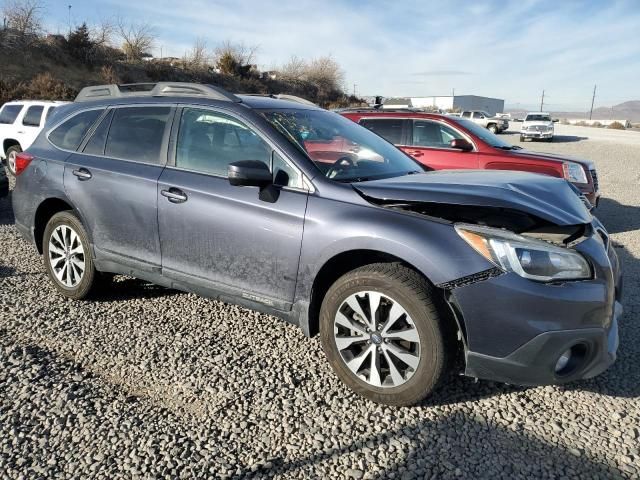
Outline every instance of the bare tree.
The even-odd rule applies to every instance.
[[[112,42],[115,32],[115,26],[113,20],[105,18],[102,18],[98,23],[90,27],[90,38],[94,45],[101,47],[111,46]]]
[[[215,63],[217,67],[223,74],[232,75],[238,75],[242,76],[249,72],[251,65],[255,62],[258,46],[248,46],[243,43],[233,43],[227,40],[217,47],[214,53]]]
[[[299,81],[304,80],[308,66],[306,62],[302,59],[294,55],[290,59],[287,63],[280,67],[281,68],[276,69],[282,78],[286,80]]]
[[[39,0],[5,0],[2,11],[8,28],[15,30],[22,38],[31,35],[35,35],[41,32],[42,28],[42,15],[44,11],[44,4]]]
[[[185,62],[189,65],[195,67],[206,67],[210,62],[210,56],[208,52],[207,47],[206,41],[202,38],[198,37],[195,42],[190,52],[185,55]]]
[[[153,47],[156,37],[153,29],[151,25],[147,23],[130,23],[119,17],[116,22],[116,31],[122,42],[122,49],[129,61],[136,61],[142,59],[149,51]]]
[[[322,92],[328,92],[332,90],[342,90],[344,81],[344,71],[333,57],[329,56],[323,56],[312,60],[306,68],[305,79],[316,86]]]

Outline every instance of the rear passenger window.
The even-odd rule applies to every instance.
[[[49,108],[46,114],[46,116],[45,121],[49,119],[49,118],[56,108],[57,107],[53,106]]]
[[[115,109],[106,141],[105,156],[148,163],[165,163],[160,160],[160,156],[164,134],[172,108],[167,106],[146,107],[128,107]]]
[[[5,105],[0,112],[0,124],[13,124],[23,107],[23,105]]]
[[[259,160],[270,166],[271,160],[271,147],[248,127],[232,117],[210,111],[190,108],[185,108],[181,119],[177,143],[176,167],[227,177],[228,164],[236,161],[245,160]]]
[[[402,130],[404,119],[362,119],[360,124],[392,143],[396,145],[402,144]]]
[[[22,121],[22,124],[26,126],[32,126],[39,127],[41,119],[44,108],[43,106],[31,106],[27,108],[27,109]]]
[[[95,130],[92,136],[83,149],[83,153],[98,155],[104,155],[107,136],[113,115],[113,109],[107,113],[107,114],[100,123],[100,124]]]
[[[76,150],[91,127],[104,110],[102,109],[83,111],[77,114],[65,121],[50,133],[48,138],[56,147],[67,150]]]

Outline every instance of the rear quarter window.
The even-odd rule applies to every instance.
[[[31,106],[27,108],[27,109],[23,118],[22,123],[23,125],[36,127],[40,126],[41,118],[42,120],[42,114],[45,106]]]
[[[13,124],[24,106],[15,104],[13,105],[5,105],[0,111],[0,124]]]
[[[394,145],[402,144],[402,132],[404,120],[402,119],[365,119],[367,118],[361,120],[360,124],[370,130],[382,137],[391,143],[396,144]]]
[[[49,141],[58,148],[66,150],[76,150],[91,127],[96,121],[105,109],[96,109],[94,110],[88,110],[77,114],[66,120],[52,131],[49,135]]]

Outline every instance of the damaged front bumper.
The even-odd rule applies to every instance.
[[[602,228],[598,232],[575,247],[592,263],[594,279],[551,284],[530,281],[513,273],[492,276],[470,284],[452,285],[448,298],[463,333],[465,345],[465,374],[472,377],[519,385],[543,385],[564,383],[583,378],[590,378],[603,372],[615,361],[618,344],[618,319],[622,313],[622,282],[617,255]],[[563,355],[567,355],[565,367],[562,362]]]

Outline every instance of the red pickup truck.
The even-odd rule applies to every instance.
[[[398,147],[421,163],[433,169],[478,169],[517,170],[545,174],[566,179],[579,189],[594,207],[598,204],[599,197],[598,180],[595,166],[592,161],[544,153],[531,152],[509,144],[484,128],[468,120],[459,117],[410,111],[383,111],[375,109],[341,110],[341,115],[373,131]]]

